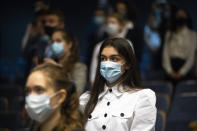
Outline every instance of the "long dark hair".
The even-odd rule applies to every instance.
[[[192,21],[191,17],[189,13],[186,9],[175,7],[173,13],[172,12],[172,17],[170,26],[169,30],[170,32],[170,36],[168,40],[167,40],[169,44],[172,39],[174,35],[177,31],[177,29],[176,16],[177,12],[181,10],[185,12],[187,16],[186,25],[189,29],[192,29]]]
[[[190,15],[189,11],[183,8],[179,8],[177,7],[172,15],[173,15],[171,22],[172,23],[170,27],[170,29],[172,32],[176,32],[177,30],[176,20],[176,16],[177,12],[181,10],[185,12],[187,16],[186,26],[191,29],[193,28],[191,15]]]
[[[128,70],[126,70],[122,77],[123,77],[123,80],[118,84],[121,84],[124,88],[125,91],[129,89],[140,88],[140,80],[139,73],[137,69],[137,67],[135,55],[133,48],[129,42],[125,39],[121,38],[111,38],[113,39],[108,39],[104,41],[100,49],[99,55],[99,59],[98,63],[99,63],[97,67],[97,71],[94,84],[92,89],[90,92],[90,98],[86,106],[84,114],[84,121],[86,122],[89,115],[91,114],[95,107],[97,103],[99,94],[104,91],[104,85],[106,81],[105,80],[101,75],[100,72],[100,65],[101,59],[100,61],[101,53],[105,47],[109,46],[115,48],[120,55],[125,59],[126,63],[126,65],[130,67]]]

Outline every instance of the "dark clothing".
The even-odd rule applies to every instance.
[[[172,67],[175,72],[179,72],[179,71],[185,63],[185,60],[184,60],[177,58],[171,58],[171,63]]]
[[[28,40],[27,44],[24,50],[23,55],[26,62],[25,73],[25,78],[27,77],[30,71],[35,65],[34,64],[36,63],[33,63],[33,59],[34,57],[38,57],[38,60],[41,62],[44,56],[44,53],[47,46],[49,42],[49,38],[46,36],[37,35]]]
[[[127,34],[125,38],[129,39],[132,43],[134,47],[136,58],[138,63],[141,63],[142,56],[144,45],[144,41],[143,32],[140,28],[136,28],[134,27],[133,29],[129,29]]]

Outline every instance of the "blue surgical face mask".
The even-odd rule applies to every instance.
[[[163,9],[157,8],[155,10],[155,15],[157,16],[161,16],[162,10]]]
[[[122,65],[118,63],[109,61],[104,61],[106,62],[101,62],[100,67],[100,72],[103,77],[110,83],[112,83],[119,79],[120,77],[121,75],[122,77],[123,72],[121,72],[121,67]]]
[[[105,22],[105,18],[102,16],[96,16],[94,17],[94,21],[97,25],[101,25]]]
[[[53,56],[58,57],[59,57],[63,56],[65,52],[64,49],[64,44],[62,43],[55,43],[57,42],[53,43],[51,46],[51,49]]]

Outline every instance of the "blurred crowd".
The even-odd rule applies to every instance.
[[[25,78],[33,67],[44,62],[55,62],[65,67],[65,71],[69,72],[71,77],[76,84],[81,94],[87,86],[89,88],[93,84],[97,65],[97,57],[102,41],[108,38],[119,37],[128,39],[134,46],[135,53],[139,66],[138,68],[141,73],[142,80],[159,79],[167,80],[173,83],[174,86],[180,81],[188,79],[195,79],[197,72],[196,62],[197,34],[192,28],[192,20],[188,11],[164,0],[157,0],[152,3],[147,21],[144,28],[137,26],[136,19],[138,19],[138,15],[135,5],[129,1],[122,0],[112,1],[99,1],[96,9],[94,10],[92,18],[88,24],[86,38],[86,44],[87,49],[85,56],[87,61],[80,62],[78,42],[70,30],[65,24],[66,20],[63,13],[57,8],[49,7],[44,1],[40,0],[35,3],[35,10],[34,19],[28,26],[22,42],[23,53],[26,64],[25,71]]]
[[[85,56],[87,61],[81,61],[79,54],[80,50],[77,39],[66,24],[66,18],[61,10],[47,5],[44,0],[37,0],[35,3],[34,19],[28,23],[22,42],[23,57],[25,62],[24,73],[24,78],[25,80],[33,68],[43,63],[52,63],[63,67],[64,71],[69,74],[69,79],[71,79],[76,86],[78,93],[81,94],[86,90],[90,89],[95,80],[96,70],[98,62],[98,53],[103,41],[108,38],[120,37],[128,40],[133,46],[138,64],[138,71],[139,69],[143,81],[155,80],[168,81],[172,83],[174,93],[177,84],[185,80],[192,80],[197,79],[197,33],[193,30],[192,21],[190,14],[186,9],[178,7],[176,5],[165,0],[156,0],[152,3],[146,23],[142,28],[136,22],[139,16],[140,15],[135,6],[130,0],[98,0],[97,7],[92,14],[92,18],[89,22],[86,28],[86,45],[87,49]]]

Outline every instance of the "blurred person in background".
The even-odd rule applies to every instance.
[[[137,18],[137,12],[135,7],[130,1],[126,0],[118,0],[115,5],[115,10],[114,8],[115,13],[117,13],[119,17],[122,21],[122,26],[121,35],[126,38],[132,41],[134,46],[135,52],[135,54],[137,58],[137,62],[140,63],[141,63],[142,51],[144,50],[142,50],[144,46],[143,33],[143,31],[136,25],[135,21]]]
[[[31,122],[29,130],[32,131],[73,131],[76,129],[83,129],[83,124],[81,119],[83,116],[79,108],[79,103],[78,94],[74,85],[69,79],[67,75],[63,72],[63,68],[57,65],[47,63],[38,66],[34,68],[28,77],[26,84],[26,102],[25,107],[28,114],[33,121]]]
[[[144,48],[143,61],[141,64],[141,69],[143,74],[145,78],[148,77],[147,74],[152,71],[162,71],[161,60],[163,45],[164,37],[166,33],[166,32],[170,27],[170,22],[172,18],[173,15],[172,15],[174,8],[174,6],[169,3],[165,0],[156,0],[156,1],[152,3],[151,11],[148,17],[148,19],[147,23],[144,28],[144,39],[146,44],[145,44]]]
[[[27,77],[29,73],[32,68],[40,63],[42,63],[44,55],[45,50],[47,46],[50,42],[50,38],[52,34],[55,29],[62,29],[64,28],[64,24],[65,22],[63,13],[58,9],[50,9],[46,10],[41,10],[36,13],[37,14],[35,18],[35,29],[37,29],[36,33],[34,30],[33,30],[35,33],[35,37],[33,37],[29,38],[24,50],[24,55],[26,62],[25,76]]]
[[[50,7],[49,6],[46,2],[45,0],[37,0],[34,5],[35,12],[37,12],[41,10],[46,10]]]
[[[137,12],[135,6],[130,2],[132,1],[124,0],[119,0],[115,3],[114,12],[116,12],[123,21],[124,19],[125,24],[125,28],[128,26],[132,26],[130,25],[134,26],[135,21],[137,18]]]
[[[38,44],[38,49],[37,47],[35,59],[37,59],[36,65],[42,62],[46,48],[50,43],[51,37],[53,33],[56,29],[64,29],[65,25],[65,20],[63,12],[62,12],[58,9],[51,9],[47,10],[45,14],[43,23],[44,33],[45,33],[41,38],[42,41]]]
[[[166,34],[164,46],[163,51],[163,55],[162,64],[165,71],[167,75],[167,79],[171,81],[175,87],[178,82],[179,82],[183,80],[190,79],[192,79],[191,71],[192,71],[194,64],[195,58],[195,54],[197,39],[197,33],[195,32],[191,29],[192,23],[190,16],[186,11],[182,9],[178,9],[175,14],[175,16],[172,22],[172,25],[170,29]]]
[[[94,11],[94,15],[91,20],[89,24],[88,23],[87,32],[87,36],[86,36],[88,47],[87,45],[87,50],[88,50],[86,54],[87,59],[86,61],[88,62],[86,62],[88,66],[89,67],[92,56],[92,53],[95,45],[102,40],[104,32],[105,32],[105,28],[104,27],[106,19],[106,13],[104,8],[96,7],[98,8]]]
[[[144,46],[143,31],[139,25],[137,25],[136,21],[138,17],[138,13],[136,8],[132,1],[126,0],[117,0],[114,4],[114,12],[118,14],[119,18],[122,19],[123,26],[122,28],[121,35],[127,37],[124,37],[132,41],[134,46],[136,58],[137,58],[137,62],[138,62],[140,66],[141,61],[142,63],[142,58],[143,50]]]
[[[197,79],[197,45],[196,43],[196,47],[195,58],[195,67],[194,70],[195,68],[194,74],[195,72],[196,81]]]
[[[23,53],[24,59],[26,63],[25,70],[25,78],[27,77],[31,69],[36,65],[37,61],[35,61],[35,57],[36,51],[39,45],[38,44],[43,41],[46,41],[43,39],[41,39],[43,35],[44,36],[45,33],[43,25],[44,18],[45,16],[46,10],[41,10],[35,13],[35,17],[32,23],[31,27],[29,31],[29,34],[28,39],[25,45],[24,46]]]
[[[35,18],[33,19],[37,19],[37,20],[34,21],[37,21],[42,22],[42,20],[38,20],[39,19],[40,19],[44,18],[38,13],[42,13],[39,11],[46,10],[50,7],[44,2],[46,1],[42,0],[37,0],[34,5]],[[35,27],[33,23],[29,23],[26,30],[25,34],[22,40],[22,49],[24,50],[25,47],[28,41],[32,36],[33,34],[34,36],[34,32],[31,30],[34,30]],[[42,18],[39,18],[40,17]]]
[[[63,71],[66,73],[68,73],[71,80],[75,83],[77,90],[79,94],[83,93],[84,90],[87,82],[87,69],[86,65],[80,62],[79,59],[79,52],[77,40],[74,37],[70,31],[58,29],[53,32],[51,39],[52,43],[48,46],[45,52],[45,56],[46,56],[44,60],[46,62],[48,62],[61,65],[63,67]]]

